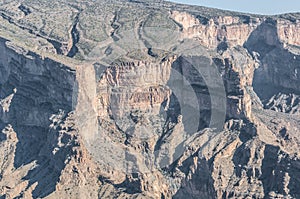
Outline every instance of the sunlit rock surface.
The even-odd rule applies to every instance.
[[[0,152],[0,198],[202,198],[300,198],[300,50],[300,13],[271,16],[254,15],[160,1],[129,1],[107,0],[85,1],[63,1],[3,0],[0,4]]]

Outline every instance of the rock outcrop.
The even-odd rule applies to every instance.
[[[300,198],[300,192],[300,139],[300,72],[300,13],[275,16],[264,16],[226,11],[194,6],[181,5],[163,1],[105,1],[42,1],[16,0],[0,2],[0,155],[0,198]]]

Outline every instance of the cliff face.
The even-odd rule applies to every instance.
[[[0,160],[0,198],[185,198],[299,198],[300,170],[299,164],[300,100],[300,47],[299,14],[289,14],[278,16],[259,16],[176,4],[160,1],[115,1],[71,2],[63,1],[55,2],[7,1],[0,3],[0,131],[0,155],[5,158]]]
[[[20,192],[26,189],[31,189],[33,196],[41,195],[46,195],[53,191],[60,174],[60,170],[65,167],[64,159],[67,159],[68,149],[65,142],[69,139],[67,134],[68,128],[58,130],[57,127],[66,116],[66,114],[72,110],[72,93],[74,88],[75,76],[74,71],[60,63],[51,60],[47,58],[43,59],[36,54],[14,46],[7,41],[1,39],[1,87],[1,108],[0,119],[4,134],[6,135],[1,146],[1,152],[5,153],[1,168],[1,194],[12,198],[18,196]],[[59,139],[67,139],[58,144]],[[53,171],[49,175],[45,175],[49,170]],[[39,174],[36,178],[32,179],[38,172]],[[61,79],[66,80],[61,83]]]
[[[186,12],[176,12],[176,11],[172,13],[172,18],[182,25],[184,37],[189,38],[197,38],[202,45],[211,48],[215,48],[224,42],[232,46],[238,45],[242,46],[248,38],[253,30],[261,23],[261,19],[257,18],[251,18],[248,16],[244,19],[239,17],[231,16],[217,16],[213,18],[207,18],[200,20],[190,14]]]

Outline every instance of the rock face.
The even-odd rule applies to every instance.
[[[300,13],[276,16],[262,16],[224,11],[201,7],[182,5],[161,1],[71,1],[43,1],[39,2],[13,0],[0,2],[0,155],[0,198],[208,198],[300,198],[300,139]]]

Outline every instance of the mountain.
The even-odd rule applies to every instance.
[[[3,0],[0,4],[0,155],[0,198],[171,198],[300,198],[300,26],[300,13],[267,16],[233,12],[161,1],[115,0],[72,1],[60,0],[55,1]]]

